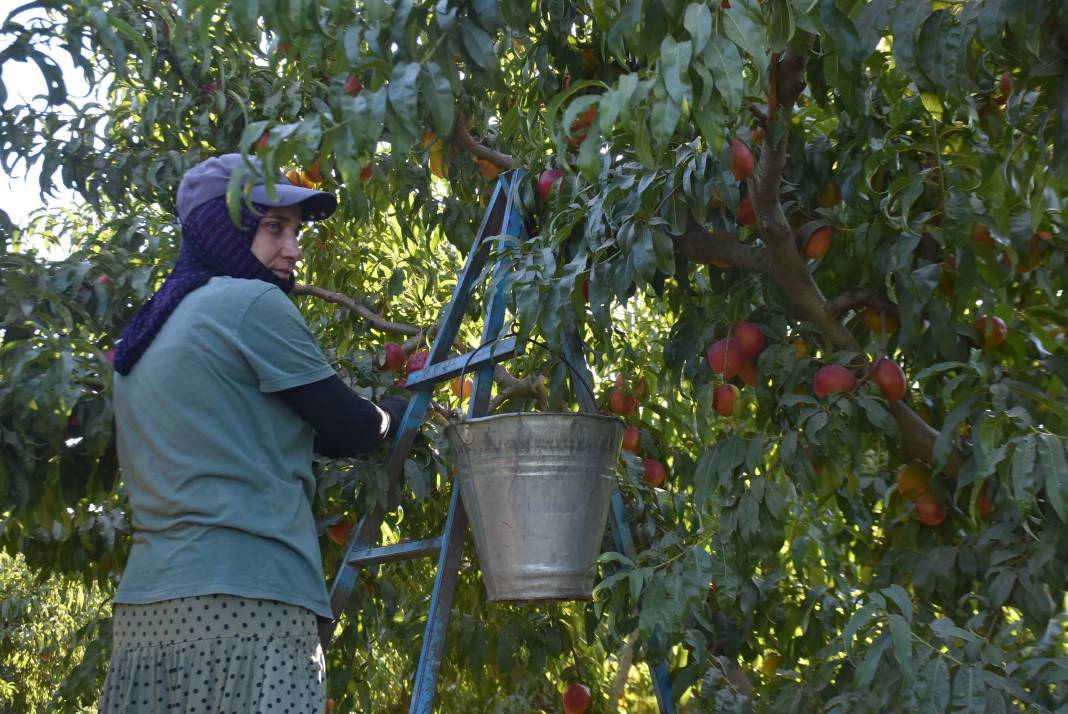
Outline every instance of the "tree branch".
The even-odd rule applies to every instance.
[[[491,401],[487,410],[488,413],[492,413],[507,401],[513,399],[519,399],[532,398],[541,400],[536,386],[537,378],[529,378],[525,380],[515,380],[513,377],[514,382],[512,385],[499,389],[497,394]],[[540,404],[545,412],[548,405]]]
[[[847,290],[828,302],[827,307],[828,311],[838,319],[850,310],[854,310],[863,307],[869,308],[889,316],[899,317],[900,313],[897,305],[887,298],[866,287],[855,287]]]
[[[639,639],[639,632],[637,628],[628,635],[618,656],[619,664],[614,678],[608,703],[609,711],[618,711],[625,692],[626,684],[633,661],[634,649]]]
[[[477,142],[471,135],[463,121],[463,114],[458,114],[456,125],[451,139],[455,145],[472,153],[482,159],[487,160],[504,169],[515,169],[515,161],[510,155],[504,154]]]
[[[774,280],[791,299],[791,305],[795,314],[802,319],[814,323],[838,349],[859,351],[860,347],[851,335],[827,309],[827,300],[819,289],[797,247],[792,230],[783,212],[780,197],[781,182],[787,155],[787,136],[796,98],[805,85],[804,76],[807,65],[807,56],[790,47],[777,67],[775,81],[779,90],[776,124],[784,128],[779,136],[772,128],[766,132],[757,171],[749,180],[749,188],[760,231],[770,253],[771,274]]]
[[[770,257],[766,249],[739,243],[734,235],[726,232],[710,232],[696,223],[691,223],[682,235],[673,237],[675,250],[689,261],[706,264],[715,261],[726,262],[733,266],[768,274],[771,269]]]
[[[307,284],[296,284],[292,292],[299,295],[308,295],[319,298],[346,308],[381,331],[394,334],[410,335],[412,337],[401,345],[404,352],[409,354],[419,347],[436,332],[436,326],[428,328],[421,328],[411,325],[389,321],[368,308],[345,295]],[[520,398],[537,398],[544,411],[548,409],[548,405],[544,403],[544,396],[538,388],[538,375],[524,379],[519,379],[510,374],[503,364],[495,364],[493,376],[499,388],[497,396],[493,399],[488,411],[491,412],[509,399]],[[447,413],[444,408],[435,406],[438,411]]]
[[[402,323],[393,322],[385,319],[367,307],[357,302],[344,294],[333,292],[317,286],[304,284],[296,284],[291,293],[298,295],[311,295],[346,308],[361,318],[368,321],[375,328],[387,333],[411,336],[419,335],[423,331],[418,327]]]
[[[776,106],[774,125],[765,133],[758,169],[748,182],[760,232],[770,252],[771,277],[790,299],[792,312],[801,319],[813,323],[837,350],[859,352],[861,348],[853,336],[838,320],[841,312],[856,300],[871,298],[860,292],[829,302],[820,290],[802,258],[782,208],[780,197],[781,182],[787,155],[787,137],[795,104],[804,88],[808,54],[791,47],[775,66],[770,78],[774,82]],[[903,451],[911,457],[930,462],[938,432],[903,402],[895,401],[888,405],[899,426]],[[954,477],[960,465],[960,455],[953,451],[943,471]]]

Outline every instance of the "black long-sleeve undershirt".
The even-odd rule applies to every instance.
[[[315,430],[314,452],[331,458],[352,456],[373,450],[388,436],[387,431],[395,431],[397,418],[354,392],[336,375],[323,380],[277,392],[279,397]]]

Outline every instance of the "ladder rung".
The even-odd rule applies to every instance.
[[[433,538],[405,542],[387,546],[369,547],[365,546],[354,548],[348,557],[348,564],[360,567],[366,567],[379,564],[437,555],[441,549],[442,537],[438,536]]]
[[[473,373],[480,367],[510,358],[523,352],[523,346],[519,344],[515,336],[508,336],[500,341],[482,346],[474,351],[438,362],[408,375],[406,379],[406,387],[411,390],[427,384],[433,385],[457,376],[463,372]]]

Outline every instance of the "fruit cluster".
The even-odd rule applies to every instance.
[[[754,386],[758,380],[756,364],[756,360],[766,344],[766,338],[758,326],[751,322],[739,321],[733,325],[727,337],[714,341],[707,350],[706,357],[709,367],[724,382],[713,392],[713,407],[717,414],[727,417],[736,415],[740,406],[740,389],[726,380],[738,377],[745,385]]]
[[[609,410],[625,419],[636,413],[639,400],[647,394],[649,382],[642,376],[632,385],[628,385],[623,375],[619,374],[616,378],[614,387],[609,396]],[[646,484],[654,488],[663,485],[667,475],[665,466],[656,458],[647,457],[643,459],[643,479]],[[639,426],[631,424],[625,428],[622,441],[622,449],[638,456],[641,452],[642,432]]]

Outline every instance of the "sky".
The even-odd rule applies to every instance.
[[[31,212],[45,205],[68,205],[74,203],[76,194],[65,189],[58,189],[54,196],[41,198],[39,188],[39,172],[36,167],[27,174],[25,166],[20,163],[12,175],[0,168],[0,205],[16,225],[25,226]],[[31,63],[17,63],[8,61],[0,69],[2,80],[9,94],[5,109],[12,104],[22,103],[45,91],[45,85],[37,66]],[[61,66],[71,102],[85,102],[89,89],[80,73],[74,70],[64,51],[56,51],[50,56]],[[11,11],[23,4],[25,0],[0,0],[0,22],[6,19]],[[16,20],[22,23],[34,15],[41,15],[39,8],[18,14]],[[0,35],[0,49],[10,40]]]

